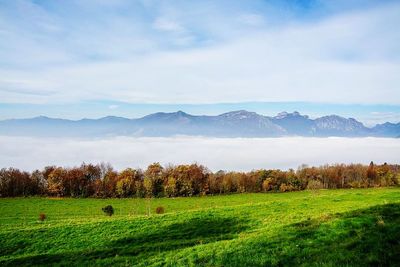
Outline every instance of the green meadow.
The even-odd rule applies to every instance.
[[[266,266],[400,266],[400,188],[373,188],[368,189],[326,190],[283,193],[263,193],[181,198],[141,199],[119,199],[27,198],[0,198],[0,266],[65,265],[78,266]],[[113,216],[106,216],[100,208],[111,204],[115,211]],[[165,214],[156,214],[155,209],[160,206],[164,207]],[[47,214],[44,221],[39,220],[39,213]]]

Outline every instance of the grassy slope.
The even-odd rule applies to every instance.
[[[0,199],[0,265],[107,265],[137,265],[141,266],[158,265],[264,266],[269,265],[322,265],[371,266],[400,264],[400,188],[343,190],[321,191],[317,194],[302,192],[274,194],[246,194],[225,196],[146,200],[140,199],[57,199],[35,198]],[[160,215],[142,216],[150,204],[151,210],[160,205],[165,206],[166,214]],[[103,215],[100,208],[108,204],[113,205],[117,213],[110,218]],[[36,222],[39,212],[45,212],[49,218],[43,223]]]

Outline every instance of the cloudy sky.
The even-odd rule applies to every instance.
[[[228,1],[76,0],[61,1],[31,0],[2,0],[0,4],[0,119],[43,115],[70,118],[97,117],[108,115],[140,116],[148,112],[182,109],[199,114],[216,113],[239,107],[266,113],[297,110],[317,116],[333,113],[358,118],[370,124],[382,121],[400,121],[400,2],[379,0],[291,1]]]

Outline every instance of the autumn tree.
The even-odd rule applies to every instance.
[[[42,171],[38,170],[34,170],[30,176],[30,179],[34,189],[33,195],[45,195],[47,192],[47,182],[44,176]]]
[[[367,170],[367,176],[368,182],[370,186],[375,184],[377,176],[377,172],[376,172],[374,163],[371,161]]]
[[[176,178],[175,178],[172,176],[169,177],[168,177],[164,186],[164,195],[168,197],[173,197],[177,196],[177,183]]]
[[[48,187],[47,190],[51,196],[65,196],[68,190],[65,185],[67,171],[63,168],[61,167],[57,167],[50,172],[47,177],[47,183]]]
[[[131,168],[128,168],[124,170],[118,175],[118,181],[116,185],[117,196],[126,197],[135,195],[140,193],[140,182],[142,178],[142,176],[140,172]]]
[[[42,171],[36,170],[31,173],[22,171],[15,168],[4,168],[0,170],[0,197],[6,197],[39,195],[85,197],[130,197],[134,196],[150,198],[164,196],[171,197],[229,193],[278,191],[282,192],[318,188],[353,188],[377,186],[391,186],[400,184],[400,165],[392,165],[385,163],[381,165],[375,165],[372,161],[369,165],[353,164],[347,165],[343,164],[327,165],[316,167],[301,166],[297,171],[290,169],[286,171],[278,170],[256,170],[249,172],[230,172],[220,171],[213,173],[203,166],[197,164],[170,166],[164,168],[158,163],[150,164],[144,173],[139,169],[128,168],[119,172],[115,170],[108,164],[93,165],[84,163],[78,167],[67,168],[52,166],[45,167]],[[150,214],[150,205],[148,209]]]
[[[102,187],[102,195],[105,197],[113,197],[117,196],[116,192],[118,177],[118,172],[114,171],[113,169],[109,169],[104,175],[103,179],[99,180],[98,184],[99,183],[101,183]]]
[[[163,181],[163,168],[158,162],[150,165],[149,165],[144,174],[144,185],[148,194],[155,197],[162,196],[164,190],[163,187],[164,182]]]

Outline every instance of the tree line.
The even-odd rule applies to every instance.
[[[197,164],[183,165],[169,165],[164,167],[157,163],[150,164],[146,170],[128,168],[118,172],[109,164],[83,164],[79,166],[70,168],[53,166],[31,172],[22,171],[15,168],[4,168],[0,170],[0,197],[33,196],[82,197],[96,197],[100,198],[121,197],[171,197],[253,192],[283,192],[313,189],[358,188],[393,186],[400,184],[400,165],[393,165],[387,164],[377,165],[372,162],[368,165],[356,164],[346,164],[327,165],[316,167],[301,166],[296,170],[290,169],[286,171],[275,169],[268,170],[263,169],[246,172],[228,172],[222,171],[212,172],[202,165]]]

